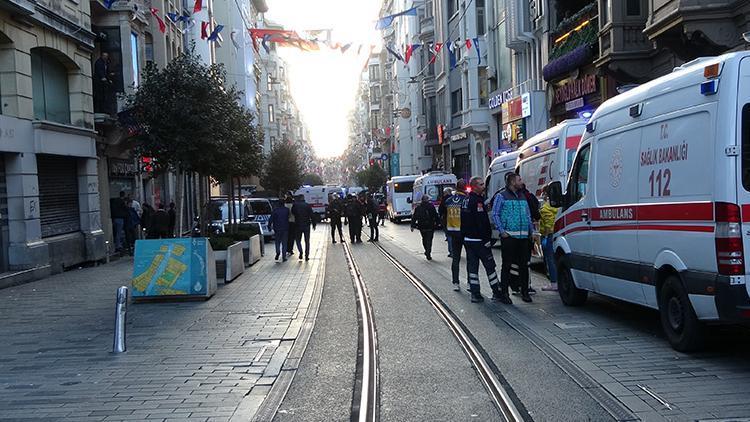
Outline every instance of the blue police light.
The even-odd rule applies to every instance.
[[[532,149],[532,152],[539,152],[539,148],[538,146],[534,146]]]
[[[559,142],[559,139],[554,139],[550,141],[552,147],[554,147],[558,146]]]
[[[718,80],[714,79],[715,80],[711,80],[701,83],[700,87],[702,96],[703,95],[713,95],[717,93],[718,91]]]

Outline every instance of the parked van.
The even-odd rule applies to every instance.
[[[587,119],[568,119],[555,126],[528,139],[519,150],[519,155],[516,168],[526,185],[528,191],[541,198],[542,190],[548,183],[555,181],[566,181],[576,151],[586,127]]]
[[[436,210],[439,206],[442,198],[443,190],[447,187],[455,189],[457,181],[456,175],[439,171],[434,171],[415,179],[413,187],[412,206],[412,213],[421,200],[424,195],[429,196],[431,203],[435,206]]]
[[[505,178],[507,174],[515,171],[519,153],[518,151],[505,153],[493,159],[490,165],[485,181],[486,195],[491,198],[495,192],[505,187]],[[466,181],[468,185],[470,181]]]
[[[418,176],[416,175],[409,175],[407,176],[393,176],[387,183],[387,214],[390,221],[398,223],[405,218],[410,218],[412,213],[412,207],[413,185]]]
[[[738,52],[716,57],[696,59],[677,68],[671,73],[608,100],[597,109],[588,124],[575,158],[564,195],[560,183],[553,183],[551,200],[562,209],[555,225],[555,247],[560,297],[566,305],[582,305],[589,291],[660,310],[662,327],[671,345],[677,350],[686,351],[699,347],[706,322],[750,322],[750,301],[746,276],[749,268],[743,250],[750,247],[750,52]]]
[[[319,220],[325,219],[326,215],[326,211],[329,201],[328,195],[329,191],[329,187],[320,185],[322,186],[304,186],[293,193],[296,195],[303,195],[306,202],[312,207],[313,211]]]

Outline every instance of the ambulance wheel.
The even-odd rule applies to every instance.
[[[659,305],[662,327],[670,343],[675,350],[682,352],[688,352],[693,351],[701,347],[704,333],[703,326],[697,317],[686,292],[679,279],[675,276],[670,276],[666,280],[659,293]]]
[[[588,291],[576,287],[573,279],[572,274],[567,266],[558,264],[558,293],[563,303],[568,306],[581,306],[585,304],[588,296]]]

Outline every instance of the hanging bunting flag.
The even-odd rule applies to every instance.
[[[270,41],[271,35],[269,34],[267,34],[263,36],[262,45],[265,50],[267,54],[270,54],[270,47],[268,44],[269,39]]]
[[[342,54],[346,52],[352,45],[352,43],[348,43],[341,47],[341,50]]]
[[[455,46],[453,42],[449,40],[447,41],[446,41],[448,53],[449,53],[450,70],[456,69],[455,68],[457,64],[457,60],[456,56],[454,52]]]
[[[429,64],[433,64],[436,60],[443,45],[443,43],[438,43],[440,42],[436,43],[435,44],[434,53],[432,58],[430,60]]]
[[[387,49],[388,53],[389,52],[401,61],[404,61],[404,58],[398,53],[389,47],[387,46],[384,47]]]
[[[417,6],[412,8],[392,15],[386,16],[381,18],[377,21],[375,29],[380,30],[390,27],[390,26],[396,17],[405,16],[417,16]]]
[[[481,55],[479,45],[479,38],[477,37],[475,38],[473,38],[474,46],[475,46],[478,58],[478,65],[481,64]]]
[[[215,41],[220,40],[220,32],[223,30],[224,26],[222,25],[217,25],[211,33],[208,38],[207,41]]]
[[[265,39],[265,35],[269,35],[267,42],[273,42],[280,46],[295,47],[307,51],[319,49],[318,44],[315,42],[301,38],[295,31],[291,31],[278,29],[249,29],[250,34],[254,44],[257,45],[256,38]]]
[[[110,9],[115,1],[118,1],[116,0],[104,0],[104,4],[105,8]]]
[[[201,24],[201,39],[207,39],[208,37],[208,28],[210,23],[205,21],[202,21]]]
[[[415,51],[420,47],[421,47],[421,44],[413,44],[408,46],[407,46],[405,54],[405,63],[409,64],[410,59],[414,52]]]
[[[364,45],[362,44],[360,44],[357,51],[357,55],[361,54],[361,51]]]
[[[165,33],[166,29],[166,26],[164,22],[159,15],[159,10],[155,8],[150,8],[151,13],[157,21],[159,28],[160,32]]]
[[[193,11],[193,13],[197,13],[201,11],[203,7],[203,0],[195,0]]]
[[[466,44],[467,50],[471,50],[472,44],[472,43],[471,39],[466,39]]]
[[[233,29],[230,34],[230,38],[236,50],[239,50],[240,46],[239,43],[236,38],[237,37],[238,31],[237,29]]]
[[[176,23],[182,19],[182,17],[180,16],[178,16],[178,14],[173,12],[169,12],[168,14],[167,12],[167,16],[171,22]]]

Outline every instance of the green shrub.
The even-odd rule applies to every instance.
[[[223,251],[227,250],[229,246],[237,242],[233,238],[227,235],[220,235],[218,236],[214,236],[209,238],[210,243],[214,251]]]

